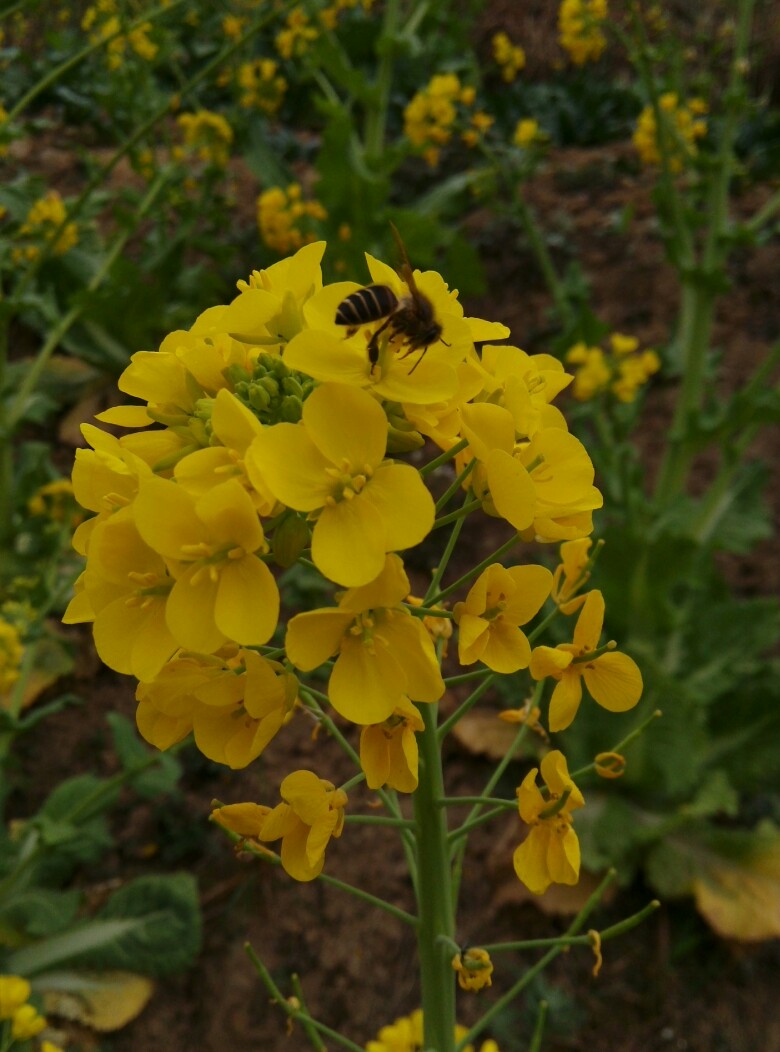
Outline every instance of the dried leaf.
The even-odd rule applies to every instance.
[[[44,1012],[74,1020],[100,1031],[113,1031],[125,1026],[141,1012],[147,1003],[154,989],[153,982],[147,977],[127,972],[116,971],[97,973],[71,973],[72,982],[68,982],[69,990],[52,990],[44,992]]]
[[[713,855],[699,859],[699,872],[693,881],[692,888],[698,909],[715,931],[723,936],[744,941],[757,941],[780,937],[780,838],[776,838],[745,859],[739,860]]]
[[[497,711],[481,710],[467,713],[455,726],[452,733],[458,742],[469,752],[476,755],[483,755],[492,760],[503,759],[517,736],[518,725],[505,722],[498,718]],[[529,736],[527,736],[515,752],[515,756],[534,755],[529,743]]]

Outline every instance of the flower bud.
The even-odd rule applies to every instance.
[[[286,569],[293,565],[303,551],[310,544],[310,532],[307,523],[299,515],[290,513],[285,515],[274,532],[272,544],[272,550],[274,558],[278,565]]]

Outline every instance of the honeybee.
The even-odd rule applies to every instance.
[[[420,363],[431,344],[441,339],[443,328],[436,318],[433,305],[428,297],[419,290],[403,243],[395,226],[391,223],[391,227],[402,261],[399,273],[409,289],[409,295],[399,298],[388,285],[369,285],[350,294],[338,305],[334,323],[348,327],[347,336],[353,335],[361,325],[385,319],[372,335],[368,345],[368,356],[373,371],[379,356],[379,338],[386,329],[390,329],[390,337],[402,336],[407,349],[401,357],[405,358],[417,350],[423,351],[410,370],[410,376]]]

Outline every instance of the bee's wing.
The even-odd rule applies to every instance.
[[[413,299],[418,299],[420,295],[416,283],[412,269],[405,246],[395,225],[391,221],[389,224],[395,240],[402,262],[399,272],[400,275],[405,282]]]

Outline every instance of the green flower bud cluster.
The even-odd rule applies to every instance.
[[[271,425],[281,422],[297,423],[301,418],[303,403],[317,384],[314,380],[303,374],[289,370],[281,358],[263,351],[259,356],[251,374],[241,367],[233,366],[227,371],[227,378],[233,383],[235,394],[264,425]]]

